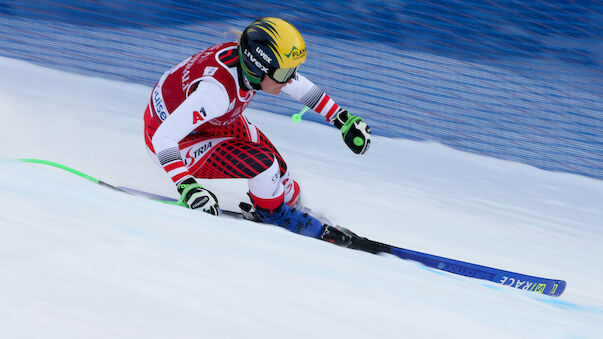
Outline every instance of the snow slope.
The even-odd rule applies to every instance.
[[[147,155],[142,138],[142,113],[151,88],[70,74],[0,57],[1,148],[0,153],[0,327],[3,338],[339,338],[405,337],[416,338],[595,338],[603,336],[603,248],[603,182],[581,176],[543,171],[526,165],[460,152],[440,145],[376,137],[367,156],[359,157],[347,150],[336,130],[310,122],[294,123],[284,116],[258,111],[247,113],[280,149],[301,184],[305,205],[364,236],[415,250],[527,274],[567,280],[568,288],[558,299],[428,269],[416,263],[344,249],[269,226],[211,216],[115,192],[58,169],[12,161],[17,158],[40,158],[61,162],[107,182],[176,197],[172,183]],[[244,180],[203,182],[217,193],[223,206],[231,209],[245,194]]]

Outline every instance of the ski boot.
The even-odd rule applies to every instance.
[[[251,205],[243,203],[240,206],[245,215],[248,215],[248,219],[264,223],[277,225],[296,233],[322,240],[339,246],[372,253],[391,252],[389,246],[361,237],[343,227],[336,227],[324,224],[316,218],[307,213],[290,206],[283,202],[279,207],[273,210],[263,208],[256,206],[253,212]]]
[[[256,206],[256,214],[262,223],[272,224],[283,227],[293,232],[312,237],[319,238],[323,231],[323,224],[317,219],[306,213],[300,211],[293,207],[288,206],[284,201],[279,207],[273,210],[266,209]]]

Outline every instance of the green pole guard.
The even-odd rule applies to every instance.
[[[91,181],[98,184],[100,181],[99,179],[95,178],[75,169],[72,168],[65,165],[50,161],[39,159],[17,159],[28,163],[33,163],[42,164],[58,168],[69,172]]]

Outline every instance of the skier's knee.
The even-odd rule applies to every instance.
[[[254,171],[256,173],[262,173],[266,171],[271,169],[276,164],[276,168],[278,172],[279,168],[277,160],[276,162],[276,157],[270,150],[265,147],[259,147],[255,149],[250,149],[247,154],[243,159]]]

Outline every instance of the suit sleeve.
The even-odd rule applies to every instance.
[[[297,74],[292,83],[284,87],[282,91],[298,101],[326,118],[326,120],[330,122],[342,108],[326,93],[319,87],[304,76],[298,73]]]
[[[212,78],[202,80],[196,91],[187,97],[161,124],[158,128],[153,137],[152,142],[159,161],[174,183],[178,184],[184,180],[192,176],[185,164],[182,158],[179,147],[179,142],[194,130],[208,121],[227,113],[229,102],[228,94],[222,85]]]

